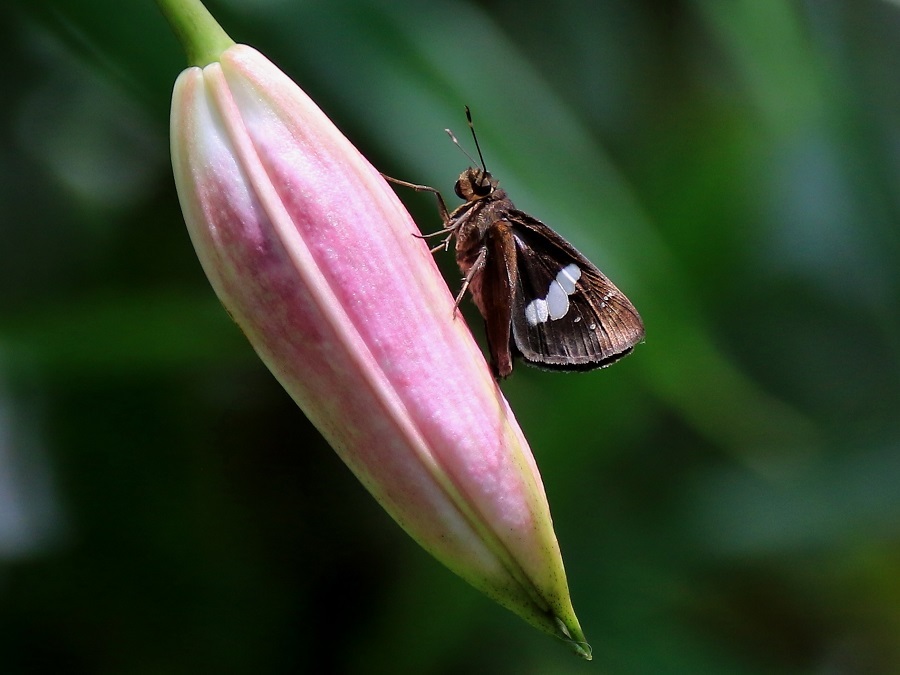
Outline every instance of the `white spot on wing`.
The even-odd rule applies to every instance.
[[[549,309],[550,318],[555,320],[563,317],[567,313],[569,306],[568,294],[557,280],[551,283],[546,301]]]
[[[542,299],[535,299],[525,307],[525,316],[528,323],[532,326],[545,322],[549,318],[548,304],[546,300]]]
[[[606,305],[608,301],[612,296],[614,292],[612,291],[607,291],[609,292],[605,293],[601,300],[599,307],[601,309],[603,309]]]
[[[580,279],[581,271],[579,267],[573,263],[562,269],[556,277],[556,281],[563,289],[567,295],[572,295],[574,292],[576,282]]]
[[[533,326],[551,319],[555,320],[563,317],[567,314],[570,305],[568,297],[575,292],[575,285],[581,275],[581,269],[573,263],[568,265],[560,271],[550,285],[545,299],[538,298],[529,303],[525,309],[525,318],[529,325]]]

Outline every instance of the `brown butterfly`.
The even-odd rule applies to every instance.
[[[443,243],[432,250],[447,248],[455,236],[456,260],[465,278],[455,303],[457,307],[468,289],[485,322],[494,376],[505,379],[513,370],[513,356],[520,355],[527,363],[550,370],[588,370],[607,366],[630,353],[644,337],[643,323],[633,304],[599,269],[547,225],[516,208],[485,165],[467,106],[466,114],[482,167],[463,170],[455,185],[455,194],[465,201],[450,213],[438,189],[385,177],[393,183],[436,194],[444,230],[425,236],[446,235]],[[448,129],[453,143],[460,144]]]

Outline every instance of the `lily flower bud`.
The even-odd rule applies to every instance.
[[[179,199],[196,253],[217,295],[269,369],[372,495],[419,544],[461,577],[542,630],[562,638],[587,659],[591,655],[571,605],[563,566],[539,472],[521,431],[462,318],[454,318],[454,300],[407,211],[380,175],[300,88],[256,49],[231,43],[211,58],[180,73],[174,88],[171,122],[171,153]]]

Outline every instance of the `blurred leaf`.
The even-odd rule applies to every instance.
[[[105,297],[98,295],[71,299],[61,306],[47,306],[38,311],[0,320],[0,333],[5,354],[14,363],[25,364],[52,372],[58,376],[74,376],[100,379],[127,375],[132,377],[210,367],[237,358],[251,362],[252,353],[240,333],[211,293],[194,297],[162,292],[142,295],[133,293]]]

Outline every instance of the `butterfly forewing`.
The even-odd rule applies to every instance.
[[[519,211],[511,211],[508,216],[516,247],[518,278],[514,286],[512,311],[513,339],[518,352],[529,362],[546,368],[561,369],[592,369],[608,365],[629,353],[634,345],[642,340],[644,333],[639,315],[628,299],[589,261],[567,242],[541,222]]]

